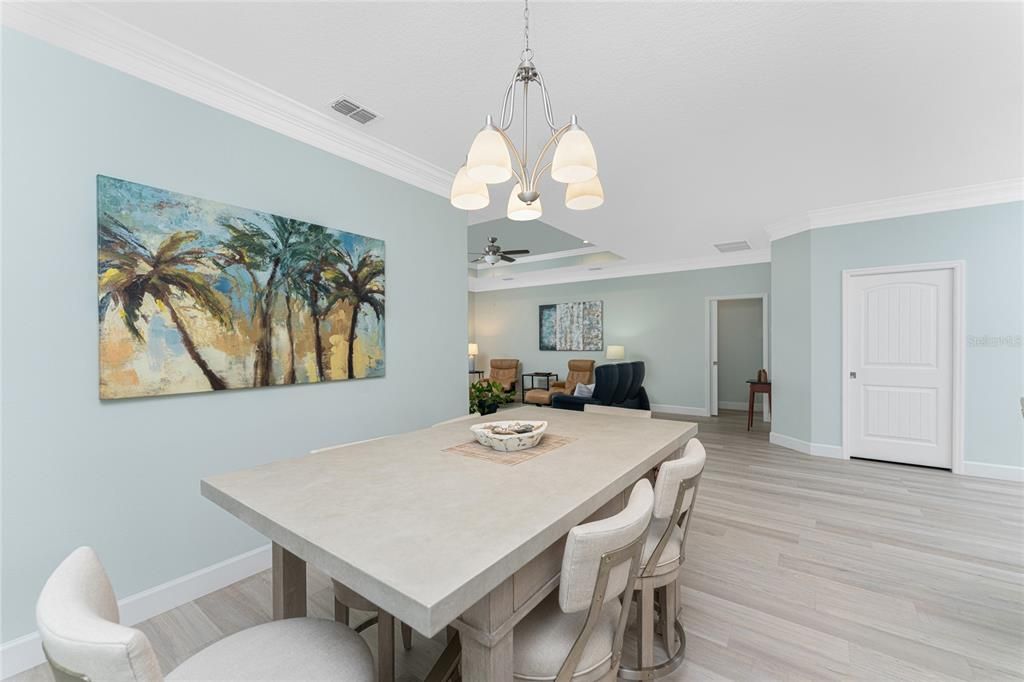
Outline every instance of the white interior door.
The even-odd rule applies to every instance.
[[[718,300],[711,300],[709,308],[710,316],[709,324],[710,334],[710,340],[709,344],[710,354],[710,416],[718,416],[719,390],[718,384],[719,376],[718,327]]]
[[[844,445],[848,456],[952,469],[953,305],[953,269],[934,269],[919,271],[856,275],[849,278],[846,291],[846,325],[847,439]]]

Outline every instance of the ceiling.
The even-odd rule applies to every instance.
[[[550,90],[557,121],[576,113],[595,144],[607,200],[601,209],[573,212],[562,206],[562,187],[548,178],[542,185],[546,222],[578,239],[595,242],[637,264],[715,256],[714,243],[747,239],[755,250],[768,246],[765,226],[817,209],[1022,176],[1022,5],[1018,3],[761,3],[639,3],[535,2],[531,4],[531,47]],[[522,6],[517,3],[232,3],[96,3],[100,9],[321,112],[341,93],[352,97],[381,116],[366,128],[345,123],[436,165],[455,171],[486,114],[495,114],[522,47]],[[502,217],[510,185],[491,187],[491,207],[469,215],[471,224]],[[534,107],[531,119],[538,147],[543,115]],[[532,248],[518,239],[508,248]]]
[[[491,236],[497,237],[499,245],[508,250],[528,248],[531,256],[535,256],[587,248],[589,245],[579,238],[557,229],[540,220],[518,222],[502,217],[469,226],[467,244],[469,253],[481,253]],[[475,256],[469,255],[470,261]]]

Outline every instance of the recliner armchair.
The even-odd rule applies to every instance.
[[[526,392],[524,402],[537,405],[549,405],[555,395],[562,394],[573,395],[577,384],[589,384],[594,382],[594,360],[575,359],[568,362],[568,372],[564,381],[552,382],[549,389],[533,389]]]
[[[499,382],[505,391],[515,391],[517,384],[519,363],[519,359],[492,359],[490,362],[490,371],[488,380]]]

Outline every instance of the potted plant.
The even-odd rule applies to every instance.
[[[479,412],[482,416],[495,413],[500,405],[512,402],[512,392],[505,392],[500,382],[494,381],[480,381],[471,385],[469,391],[469,413]]]

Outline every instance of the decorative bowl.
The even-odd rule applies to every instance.
[[[536,446],[540,441],[547,427],[547,421],[524,421],[499,421],[477,424],[470,427],[477,441],[481,444],[503,452],[515,452]],[[507,433],[494,433],[493,429],[514,431],[526,427],[533,427],[530,431]]]

